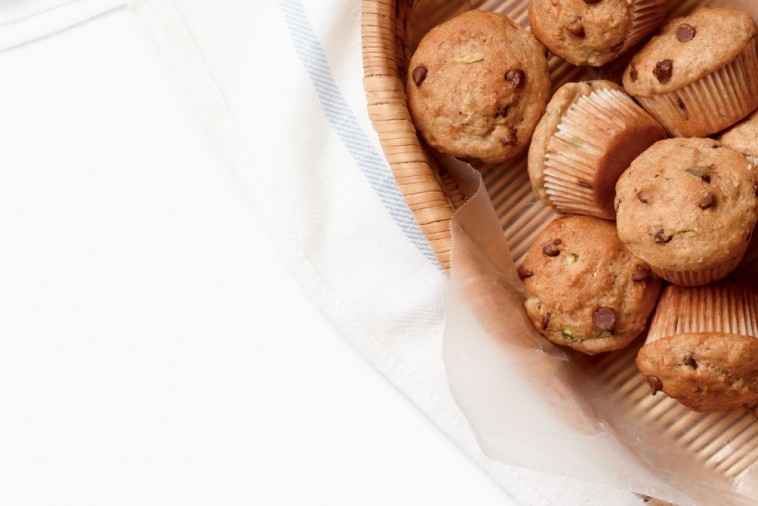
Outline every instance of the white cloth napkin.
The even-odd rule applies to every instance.
[[[0,50],[8,49],[30,41],[73,26],[125,4],[127,0],[4,0],[0,14]]]
[[[565,478],[497,463],[483,456],[448,390],[441,355],[447,283],[396,187],[367,116],[362,80],[360,37],[361,2],[354,0],[216,0],[136,0],[130,4],[186,89],[269,230],[274,242],[307,292],[347,339],[372,363],[523,504],[640,504],[642,500],[627,491],[590,485]]]
[[[448,284],[396,188],[366,113],[360,50],[360,0],[135,0],[130,4],[183,85],[267,227],[279,251],[312,299],[365,357],[523,504],[600,505],[638,505],[642,501],[631,493],[494,462],[483,456],[450,394],[441,356]],[[70,27],[125,3],[121,0],[36,0],[12,5],[0,22],[0,50]]]

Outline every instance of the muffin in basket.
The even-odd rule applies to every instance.
[[[534,36],[502,14],[473,10],[459,15],[433,28],[421,40],[409,63],[406,87],[409,109],[417,130],[428,144],[440,151],[462,159],[477,159],[487,163],[502,162],[514,157],[526,147],[545,108],[551,89],[551,83],[544,49]]]
[[[758,291],[745,285],[718,283],[700,287],[680,287],[672,284],[664,290],[651,323],[646,342],[639,352],[636,361],[640,370],[645,376],[653,394],[661,390],[694,411],[705,412],[725,411],[758,401]]]
[[[718,138],[724,145],[746,156],[754,169],[758,169],[758,109],[739,123],[730,128],[721,134]]]
[[[528,168],[532,189],[544,203],[564,214],[582,214],[607,219],[615,219],[614,200],[616,181],[636,156],[656,142],[667,137],[663,128],[629,97],[620,86],[606,80],[566,83],[556,91],[536,129],[529,149]]]
[[[632,58],[623,75],[623,87],[631,95],[674,136],[695,137],[706,137],[733,125],[758,107],[758,53],[756,49],[756,27],[750,16],[742,11],[717,8],[700,8],[689,16],[673,19]]]
[[[647,263],[657,275],[675,284],[691,286],[706,284],[723,278],[737,266],[745,253],[758,217],[758,180],[751,170],[745,157],[711,139],[687,138],[673,138],[660,141],[641,154],[621,176],[616,185],[617,226],[619,237],[633,254]]]
[[[627,345],[644,330],[647,320],[655,305],[660,288],[660,281],[646,265],[632,256],[618,238],[612,222],[586,216],[568,216],[559,218],[549,224],[534,241],[518,271],[519,277],[523,280],[526,297],[525,306],[528,316],[537,330],[553,343],[569,347],[590,355],[619,349]]]
[[[667,0],[531,0],[529,4],[529,23],[537,38],[554,54],[575,65],[601,66],[615,58],[656,30],[664,20]]]

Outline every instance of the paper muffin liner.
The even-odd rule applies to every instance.
[[[553,207],[563,214],[581,214],[606,219],[615,219],[613,203],[616,181],[636,156],[655,142],[666,136],[662,127],[622,91],[613,89],[600,89],[575,101],[562,117],[552,138],[548,141],[544,166],[544,186],[547,197]]]
[[[638,101],[650,115],[657,119],[672,136],[683,137],[706,137],[722,130],[736,123],[758,107],[758,54],[755,36],[748,44],[745,50],[734,60],[725,66],[678,90],[663,94],[646,97],[636,97]]]
[[[667,10],[667,0],[636,0],[630,8],[629,12],[631,17],[629,31],[622,47],[619,52],[622,53],[629,49],[641,41],[649,35],[657,31],[665,17]]]
[[[743,257],[747,248],[747,242],[735,258],[710,266],[709,268],[697,270],[682,270],[658,268],[651,266],[651,270],[657,275],[663,279],[677,285],[691,287],[705,285],[723,279],[736,269]]]
[[[713,333],[743,335],[758,338],[758,292],[748,286],[730,283],[718,283],[699,287],[681,287],[673,285],[666,287],[661,296],[655,313],[651,321],[645,345],[663,338],[684,334]]]

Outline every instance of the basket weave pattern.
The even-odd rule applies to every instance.
[[[469,9],[476,8],[504,13],[517,23],[527,27],[528,0],[362,0],[362,36],[364,79],[369,114],[398,186],[442,267],[449,271],[452,243],[450,223],[454,213],[464,200],[461,189],[432,151],[420,141],[408,111],[404,89],[407,62],[421,37],[433,26]],[[599,381],[606,385],[610,395],[629,408],[634,415],[654,429],[666,433],[672,444],[689,451],[693,460],[727,478],[734,478],[758,463],[758,409],[704,415],[692,412],[668,398],[660,395],[653,397],[634,363],[638,346],[605,355],[592,365]],[[516,264],[522,259],[534,238],[554,216],[552,211],[539,203],[530,186],[525,154],[504,164],[478,166]],[[548,61],[554,89],[568,81],[614,77],[623,67],[624,61],[615,62],[599,70],[575,67],[551,55]],[[704,3],[715,5],[749,3],[755,0],[669,0],[669,17],[679,16]]]

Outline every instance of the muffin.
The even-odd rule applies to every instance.
[[[601,66],[612,60],[656,30],[663,21],[666,13],[666,0],[532,0],[529,4],[529,22],[535,36],[554,54],[575,65]]]
[[[476,159],[488,163],[502,162],[514,157],[526,147],[549,98],[551,84],[544,48],[531,34],[502,14],[473,10],[459,15],[429,31],[420,42],[410,61],[406,87],[409,109],[418,131],[428,144],[440,151],[462,159]]]
[[[621,176],[616,185],[617,226],[619,237],[633,254],[647,263],[657,275],[673,283],[690,286],[706,284],[722,278],[735,268],[744,255],[758,216],[758,179],[750,170],[745,157],[711,139],[675,138],[660,141],[641,154]]]
[[[689,16],[673,19],[632,58],[623,75],[623,87],[655,118],[661,123],[672,136],[695,137],[706,137],[734,124],[758,107],[758,54],[756,50],[756,27],[750,16],[742,11],[717,8],[701,8]]]
[[[721,134],[717,139],[726,146],[744,155],[748,160],[753,168],[758,168],[758,111],[756,111],[740,122]]]
[[[566,346],[590,355],[619,349],[627,345],[645,329],[646,322],[655,305],[660,288],[660,281],[645,264],[633,257],[621,243],[611,222],[587,216],[568,216],[555,219],[538,235],[518,269],[518,276],[522,279],[526,296],[525,307],[529,318],[538,332],[555,344]]]
[[[634,158],[654,143],[666,137],[664,129],[642,109],[617,85],[609,81],[597,80],[565,84],[556,91],[536,129],[529,149],[528,168],[532,188],[544,204],[551,206],[563,214],[582,214],[607,219],[615,219],[614,200],[616,181]]]
[[[640,349],[636,361],[638,367],[645,376],[653,394],[662,391],[691,409],[700,412],[713,412],[731,410],[747,404],[758,402],[758,292],[749,286],[720,283],[701,287],[688,288],[671,285],[664,290],[651,323],[645,345]]]

